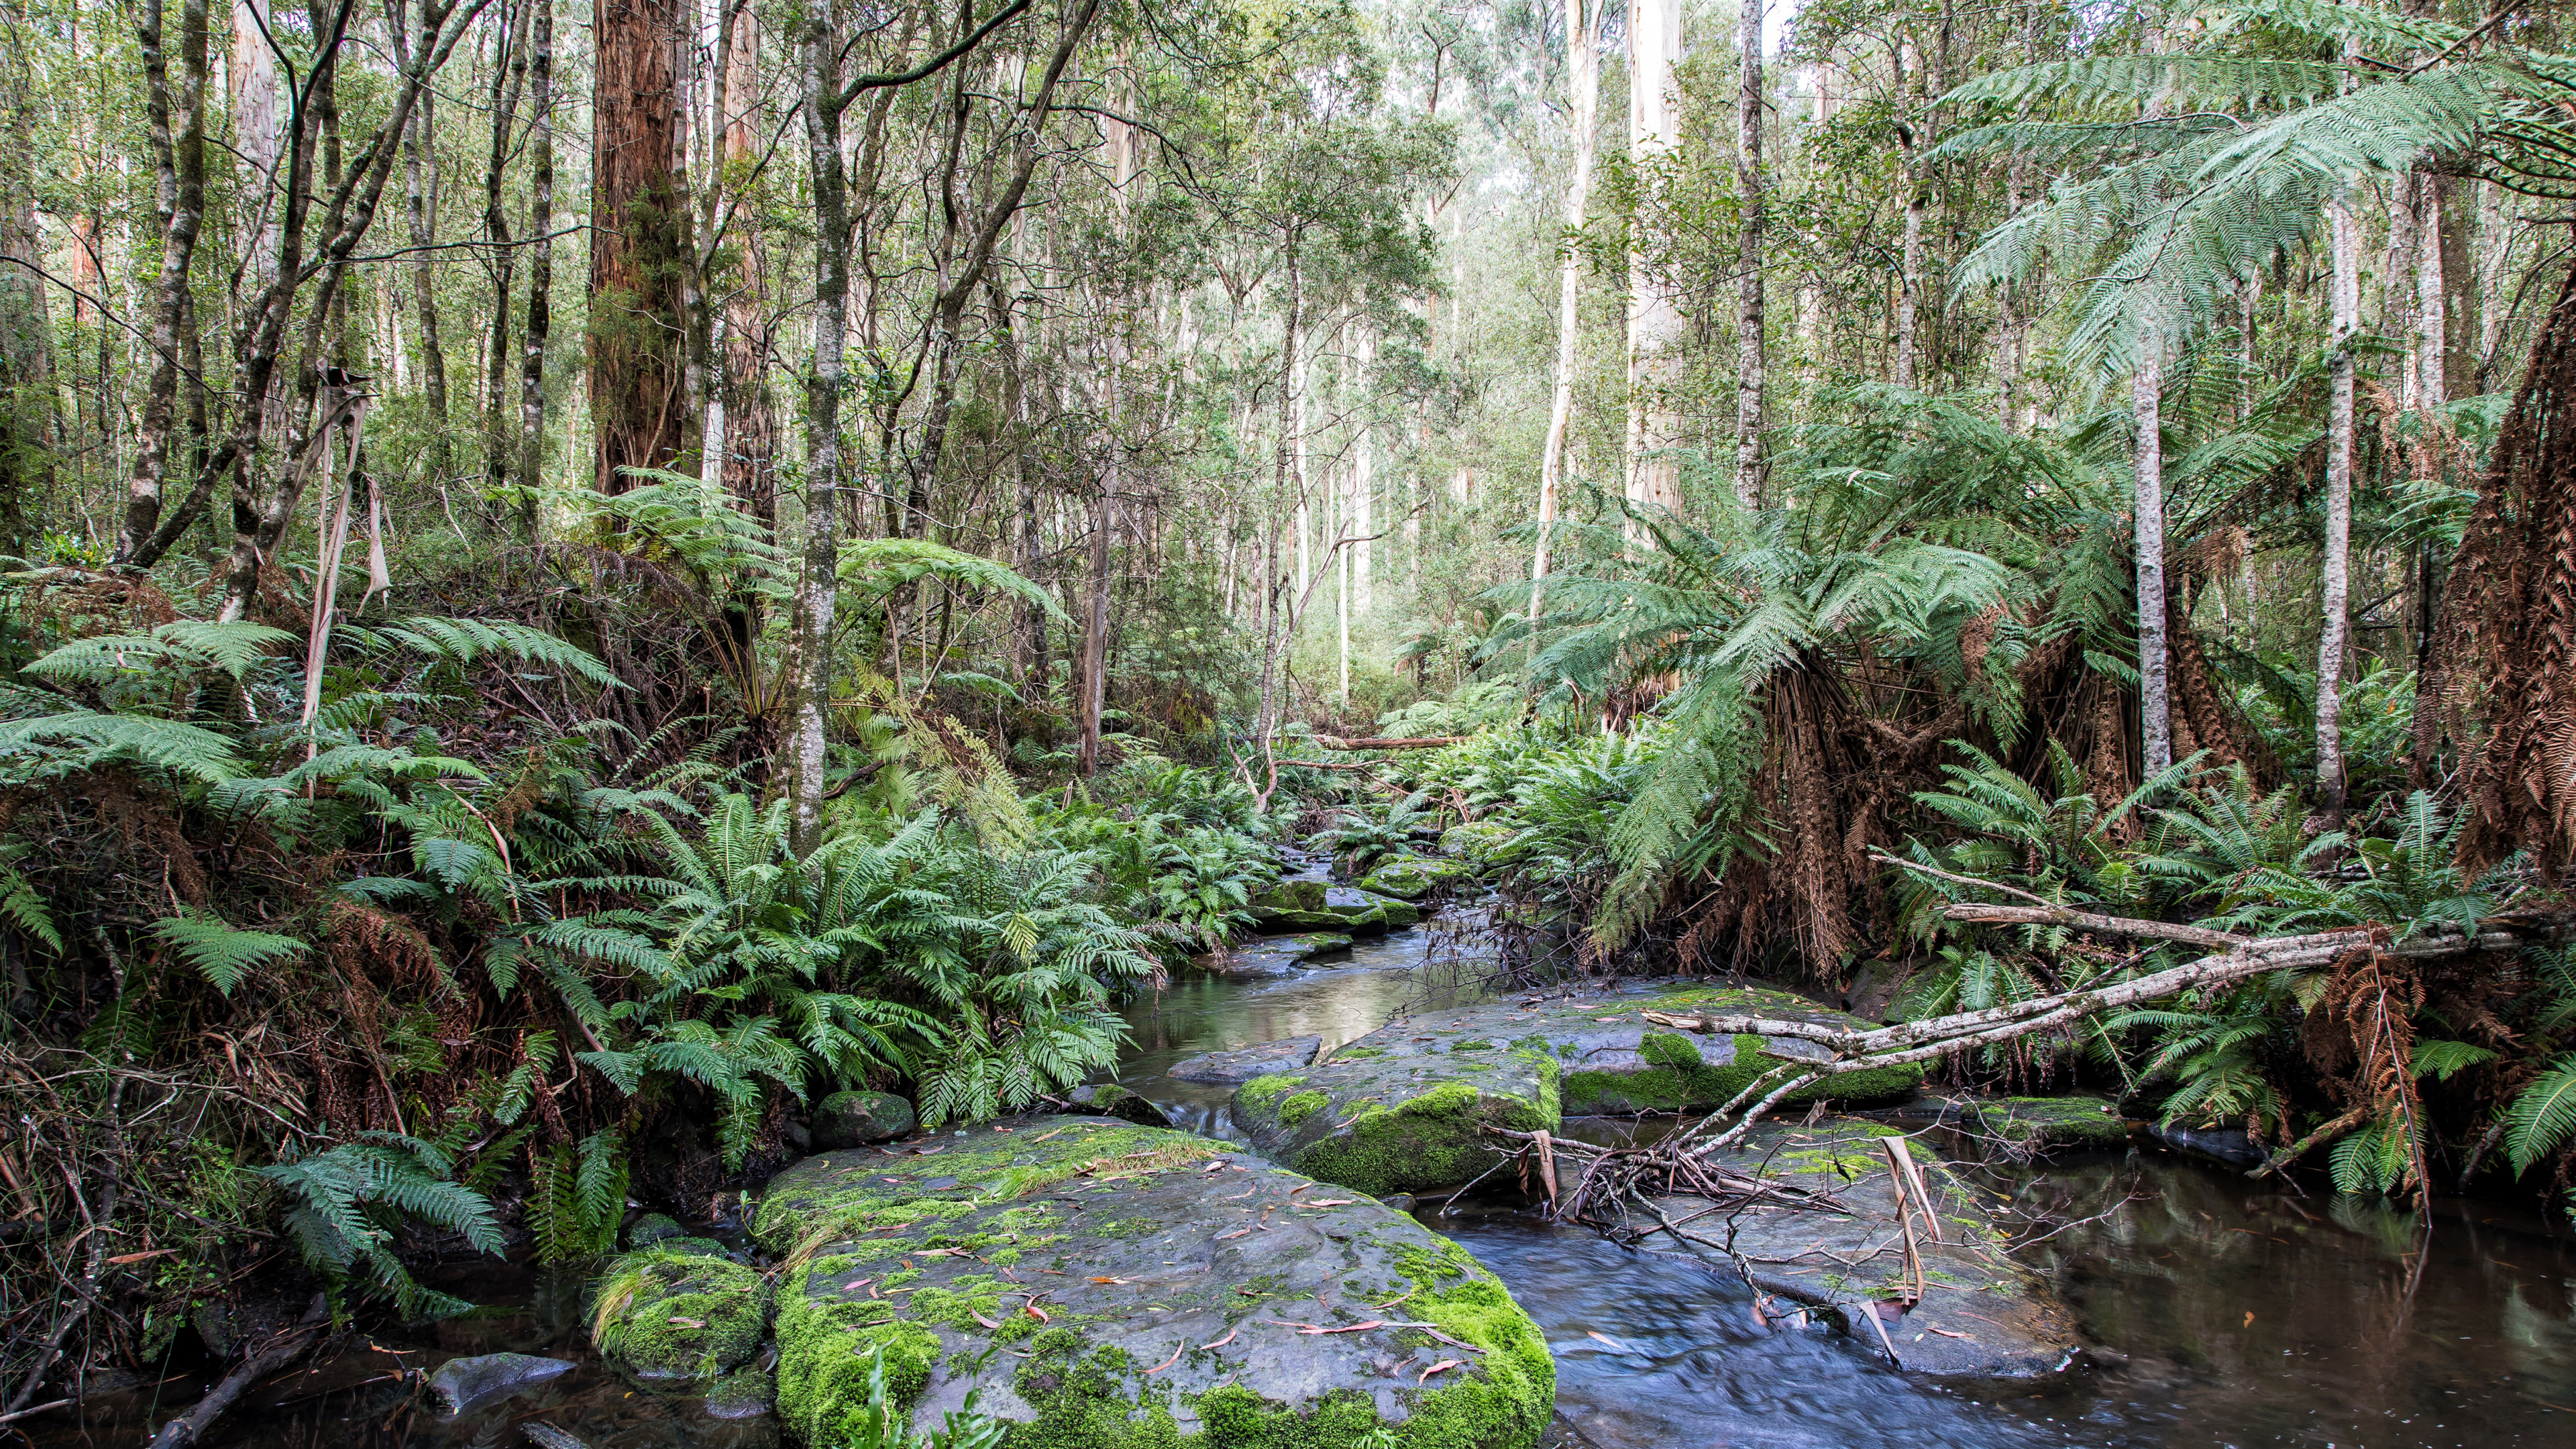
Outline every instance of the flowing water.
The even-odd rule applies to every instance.
[[[2576,1238],[2530,1201],[2443,1200],[2426,1223],[2376,1205],[2251,1185],[2231,1172],[2152,1151],[2018,1170],[1996,1178],[2035,1219],[2059,1226],[2022,1254],[2067,1300],[2101,1353],[2042,1383],[1963,1390],[1909,1378],[1830,1330],[1769,1330],[1754,1322],[1744,1290],[1694,1264],[1625,1252],[1582,1229],[1555,1226],[1510,1203],[1472,1201],[1421,1216],[1496,1271],[1548,1334],[1558,1364],[1560,1421],[1549,1442],[1570,1449],[1991,1449],[2303,1446],[2307,1449],[2576,1449]],[[773,1420],[715,1420],[693,1401],[634,1390],[601,1365],[585,1344],[577,1281],[515,1268],[461,1265],[426,1276],[486,1309],[413,1337],[378,1335],[249,1399],[205,1441],[213,1449],[515,1449],[519,1422],[539,1418],[601,1449],[764,1449],[778,1438]],[[1432,930],[1416,927],[1291,976],[1239,979],[1192,974],[1129,1008],[1135,1042],[1118,1075],[1192,1129],[1232,1137],[1225,1088],[1171,1082],[1166,1069],[1188,1055],[1312,1033],[1337,1044],[1403,1013],[1461,1001]],[[572,1359],[574,1372],[518,1399],[450,1421],[430,1411],[393,1366],[426,1367],[455,1354],[508,1350]],[[180,1372],[166,1382],[14,1424],[40,1449],[133,1449],[206,1387],[202,1376]]]

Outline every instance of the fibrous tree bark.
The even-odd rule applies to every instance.
[[[530,151],[529,237],[530,277],[520,363],[519,427],[513,472],[519,533],[524,540],[534,541],[538,528],[537,490],[541,484],[545,442],[544,359],[550,336],[555,166],[553,111],[553,0],[529,0],[534,9],[529,53]]]
[[[2348,607],[2358,311],[2358,235],[2349,199],[2340,195],[2327,206],[2330,253],[2330,383],[2326,462],[2325,536],[2321,573],[2322,611],[2315,718],[2317,758],[2315,796],[2330,829],[2341,827],[2345,799],[2344,774],[2339,725],[2340,684],[2348,634]]]
[[[678,460],[685,441],[690,403],[682,377],[686,314],[679,280],[689,261],[685,182],[675,162],[680,116],[678,42],[688,32],[680,0],[593,0],[594,82],[588,387],[595,431],[594,482],[600,490],[615,494],[635,485],[628,468],[668,469]]]
[[[0,0],[0,111],[0,550],[23,554],[32,507],[48,489],[53,469],[58,414],[51,365],[52,329],[37,271],[42,253],[34,202],[34,41],[24,0]]]
[[[1569,86],[1571,94],[1574,161],[1561,216],[1565,234],[1559,277],[1558,343],[1550,418],[1542,460],[1529,618],[1534,625],[1542,615],[1546,576],[1550,566],[1551,532],[1560,510],[1567,437],[1572,416],[1574,377],[1579,355],[1578,308],[1582,263],[1572,239],[1585,223],[1594,162],[1598,81],[1595,29],[1599,0],[1588,11],[1584,0],[1566,0]]]
[[[484,241],[494,292],[484,367],[480,412],[484,470],[483,513],[495,523],[517,461],[516,430],[509,426],[511,379],[522,361],[510,346],[509,313],[515,278],[515,252],[504,202],[506,174],[518,105],[526,87],[529,11],[552,0],[501,0],[505,10],[494,30],[494,48],[488,112],[489,147],[484,189]]]

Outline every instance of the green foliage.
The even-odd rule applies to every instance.
[[[482,1195],[451,1180],[453,1164],[448,1153],[432,1143],[389,1133],[368,1133],[362,1140],[258,1169],[260,1174],[286,1191],[294,1202],[285,1221],[306,1263],[336,1282],[354,1281],[389,1294],[407,1316],[451,1316],[472,1306],[413,1281],[392,1250],[393,1228],[406,1221],[460,1234],[479,1251],[499,1255],[504,1245],[490,1204]]]
[[[970,1390],[962,1409],[947,1412],[940,1427],[927,1434],[914,1434],[910,1428],[911,1411],[890,1388],[882,1352],[871,1351],[867,1368],[867,1389],[864,1401],[850,1407],[842,1433],[822,1449],[1000,1449],[1008,1435],[1009,1425],[976,1411],[977,1395]]]
[[[311,949],[301,940],[278,934],[237,929],[207,912],[181,912],[155,922],[154,933],[220,991],[228,996],[247,975],[263,966],[305,955]]]
[[[2506,1148],[2517,1173],[2524,1172],[2576,1138],[2576,1053],[2558,1058],[2517,1095],[2506,1114]]]

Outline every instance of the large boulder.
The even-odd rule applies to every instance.
[[[1417,902],[1472,877],[1473,871],[1460,861],[1408,855],[1389,858],[1355,882],[1360,889],[1383,896]]]
[[[778,1409],[788,1433],[812,1445],[843,1442],[865,1400],[872,1357],[922,1428],[977,1394],[979,1410],[1012,1423],[1011,1445],[1143,1449],[1193,1442],[1251,1445],[1352,1445],[1391,1425],[1417,1449],[1529,1449],[1552,1415],[1555,1376],[1544,1338],[1497,1281],[1458,1248],[1378,1203],[1332,1191],[1213,1141],[1104,1119],[1053,1117],[997,1122],[910,1152],[825,1154],[796,1164],[771,1182],[753,1231],[793,1266],[780,1284]]]
[[[1379,934],[1420,921],[1420,909],[1409,902],[1353,888],[1333,886],[1318,879],[1285,880],[1252,897],[1249,906],[1257,928],[1264,931],[1333,931],[1359,936]]]
[[[810,1129],[812,1146],[818,1150],[835,1150],[890,1140],[911,1133],[918,1123],[912,1103],[898,1095],[868,1091],[841,1091],[826,1096],[813,1109]]]
[[[1889,1354],[1909,1373],[1970,1378],[2027,1378],[2061,1370],[2083,1346],[2070,1316],[2034,1274],[2012,1262],[1986,1197],[1926,1153],[1907,1153],[1932,1204],[1911,1212],[1912,1259],[1907,1258],[1895,1167],[1882,1142],[1898,1135],[1892,1127],[1832,1117],[1814,1125],[1758,1124],[1741,1146],[1713,1154],[1711,1163],[1824,1198],[1828,1208],[1760,1204],[1727,1212],[1722,1229],[1688,1221],[1708,1211],[1706,1200],[1687,1196],[1649,1200],[1647,1216],[1662,1215],[1652,1232],[1663,1248],[1696,1254],[1720,1277],[1737,1278],[1747,1264],[1774,1320],[1802,1305],[1850,1335],[1859,1351],[1882,1358]]]
[[[1375,1195],[1459,1185],[1494,1161],[1494,1144],[1483,1129],[1555,1130],[1564,1116],[1706,1111],[1726,1104],[1780,1058],[1824,1059],[1827,1049],[1798,1037],[1700,1036],[1648,1021],[1643,1013],[1757,1015],[1779,1020],[1853,1026],[1857,1020],[1782,992],[1664,980],[1637,984],[1585,997],[1460,1009],[1399,1021],[1335,1050],[1314,1066],[1253,1078],[1237,1089],[1232,1118],[1258,1149],[1290,1168]],[[1919,1067],[1892,1067],[1836,1076],[1785,1100],[1866,1104],[1907,1096],[1921,1079]]]
[[[712,1381],[752,1360],[766,1337],[770,1300],[767,1282],[759,1271],[717,1256],[655,1247],[629,1253],[613,1261],[597,1287],[593,1313],[593,1342],[610,1361],[645,1381]]]
[[[505,1352],[449,1359],[430,1374],[428,1384],[443,1413],[458,1414],[532,1389],[573,1371],[576,1365],[564,1360]]]

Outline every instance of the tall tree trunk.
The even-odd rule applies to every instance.
[[[1626,498],[1639,508],[1677,512],[1680,508],[1679,421],[1674,402],[1681,381],[1683,320],[1671,288],[1655,273],[1643,242],[1649,219],[1642,213],[1631,231],[1627,317],[1627,380],[1628,392]],[[1674,70],[1682,44],[1680,0],[1631,0],[1628,7],[1629,151],[1642,198],[1654,194],[1661,164],[1679,145],[1679,128],[1674,101]],[[1640,525],[1630,528],[1631,541],[1642,546],[1652,537]]]
[[[1260,795],[1264,808],[1277,785],[1277,770],[1273,746],[1280,713],[1279,665],[1283,649],[1282,535],[1299,467],[1296,454],[1301,442],[1295,401],[1300,389],[1303,296],[1299,231],[1293,223],[1283,236],[1285,293],[1273,480],[1262,544],[1260,618],[1263,648],[1253,749],[1267,773]]]
[[[45,295],[34,268],[41,264],[43,245],[36,225],[34,134],[34,36],[24,0],[0,0],[0,111],[0,551],[24,555],[30,530],[50,489],[59,437],[56,393],[51,366],[52,333]]]
[[[1090,520],[1089,579],[1078,673],[1077,748],[1078,770],[1086,779],[1097,772],[1105,701],[1110,629],[1111,545],[1125,460],[1121,410],[1124,376],[1129,359],[1128,330],[1135,322],[1129,299],[1123,296],[1105,308],[1105,353],[1099,371],[1102,449]],[[1112,188],[1112,231],[1122,249],[1128,243],[1138,132],[1126,122],[1114,118],[1102,120],[1102,143]]]
[[[149,97],[150,141],[162,252],[145,339],[152,358],[126,507],[115,547],[114,560],[129,567],[149,568],[193,519],[185,507],[170,520],[174,526],[162,537],[163,488],[172,472],[172,446],[177,432],[182,333],[191,303],[189,273],[205,214],[205,98],[211,63],[207,0],[183,0],[174,77],[163,0],[145,0],[140,35]],[[191,491],[195,510],[201,513],[209,491]]]
[[[438,264],[434,251],[440,180],[436,148],[435,91],[423,96],[406,142],[406,194],[411,243],[419,252],[410,268],[428,436],[426,461],[430,476],[443,488],[454,476],[447,369],[436,290]],[[400,53],[406,61],[414,48],[425,48],[435,41],[425,24],[418,38],[404,37]],[[405,28],[399,19],[399,7],[394,29],[398,34]]]
[[[523,541],[535,542],[539,528],[537,494],[542,478],[545,443],[544,361],[551,328],[551,288],[555,166],[553,112],[555,100],[552,80],[554,0],[529,0],[534,7],[529,60],[530,139],[530,279],[520,365],[519,429],[515,472],[517,526]]]
[[[680,0],[593,0],[595,50],[588,387],[596,436],[594,486],[613,495],[636,485],[625,468],[671,469],[684,446],[689,400],[684,384],[686,311],[678,279],[688,264],[687,205],[675,163],[680,107],[677,45],[688,29]]]
[[[2448,401],[2446,289],[2441,189],[2430,171],[2418,171],[2412,178],[2418,206],[2414,353],[2418,378],[2418,406],[2439,410]]]
[[[1587,16],[1585,0],[1566,0],[1569,81],[1572,93],[1575,159],[1562,213],[1564,255],[1560,261],[1558,341],[1553,398],[1542,463],[1529,618],[1534,626],[1542,615],[1553,528],[1560,509],[1566,441],[1572,413],[1574,377],[1579,358],[1578,306],[1582,263],[1573,238],[1585,223],[1594,162],[1598,84],[1594,23],[1598,13]]]
[[[841,142],[840,39],[832,5],[827,0],[813,7],[800,35],[801,100],[817,229],[811,363],[805,380],[806,532],[795,604],[797,685],[789,751],[792,772],[791,844],[801,854],[819,845],[828,754],[826,719],[833,678],[830,655],[837,597],[838,495],[840,490],[839,401],[843,385],[848,269],[849,215]]]
[[[2347,643],[2352,470],[2355,418],[2355,384],[2359,270],[2357,228],[2348,199],[2340,195],[2327,207],[2331,257],[2329,342],[2331,361],[2326,468],[2326,524],[2321,584],[2322,609],[2315,716],[2317,761],[2316,797],[2328,829],[2340,829],[2345,806],[2345,782],[2339,727],[2340,682]]]
[[[1765,251],[1766,193],[1761,159],[1765,100],[1761,42],[1762,0],[1739,0],[1740,79],[1738,101],[1737,176],[1742,209],[1739,255],[1738,361],[1735,493],[1740,506],[1750,511],[1761,506],[1766,482],[1762,448],[1765,425],[1766,341]]]
[[[728,492],[753,516],[774,527],[776,523],[775,457],[777,424],[767,383],[769,352],[766,314],[766,259],[754,209],[735,192],[730,230],[739,251],[741,273],[728,301],[725,322],[723,480]],[[744,170],[755,163],[764,138],[756,124],[760,30],[757,8],[745,0],[725,0],[736,7],[727,52],[729,71],[724,85],[723,150],[727,171]]]
[[[2133,518],[2144,775],[2152,776],[2173,763],[2168,628],[2166,611],[2161,431],[2162,337],[2153,337],[2141,342],[2141,357],[2132,379],[2135,475]]]
[[[511,375],[524,360],[510,348],[509,309],[514,286],[515,258],[504,200],[504,186],[517,107],[526,84],[529,11],[552,0],[518,0],[515,12],[505,12],[495,29],[493,74],[491,79],[489,153],[485,182],[484,231],[494,292],[482,387],[481,426],[484,465],[483,514],[499,532],[499,516],[518,459],[517,434],[508,422]]]

